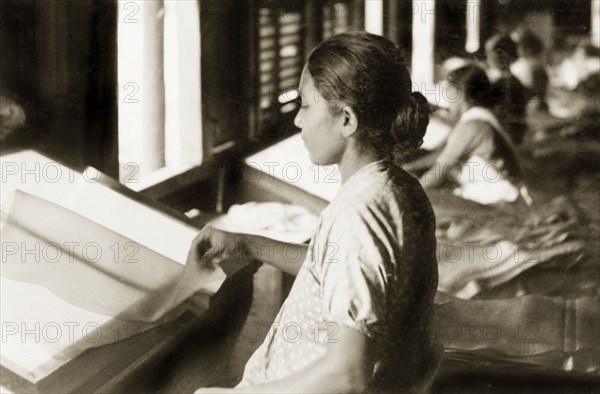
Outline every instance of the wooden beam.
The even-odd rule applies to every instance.
[[[399,2],[396,0],[386,0],[385,5],[384,24],[385,32],[385,36],[397,45],[399,44],[398,20],[399,14]]]
[[[481,45],[480,38],[481,4],[481,0],[467,0],[466,5],[466,37],[465,50],[469,53],[474,53],[478,51]]]
[[[412,76],[413,84],[417,86],[419,90],[428,89],[433,89],[434,79],[435,22],[435,18],[436,0],[420,0],[413,2],[413,17],[412,30],[413,34],[412,55]]]
[[[383,0],[365,0],[364,12],[365,17],[364,19],[365,27],[365,31],[375,34],[380,35],[384,35],[383,24]]]

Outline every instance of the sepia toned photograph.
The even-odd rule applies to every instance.
[[[0,393],[149,393],[600,393],[600,0],[0,0]]]

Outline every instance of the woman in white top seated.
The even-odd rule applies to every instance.
[[[425,188],[439,187],[449,182],[455,182],[454,194],[463,198],[485,204],[517,201],[521,195],[518,180],[520,173],[517,157],[517,153],[512,140],[491,110],[497,100],[485,71],[476,65],[470,64],[449,72],[448,79],[454,92],[449,93],[449,97],[457,97],[452,101],[449,111],[450,117],[457,122],[450,134],[443,150],[437,158],[435,164],[419,179]]]

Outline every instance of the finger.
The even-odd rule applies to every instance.
[[[202,255],[201,254],[199,261],[202,266],[211,268],[213,269],[217,267],[221,261],[219,252],[214,250],[215,249],[211,249]]]
[[[208,253],[213,246],[212,242],[207,238],[202,238],[195,246],[195,252],[199,255],[197,256],[202,257]]]
[[[221,253],[216,246],[211,240],[212,235],[211,235],[210,231],[203,230],[199,236],[195,238],[190,249],[187,261],[212,270],[216,268],[215,264],[213,263],[213,259]]]

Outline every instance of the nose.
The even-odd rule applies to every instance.
[[[295,118],[294,119],[294,124],[297,128],[302,129],[302,121],[300,115],[301,110],[302,112],[302,108],[300,108],[296,114]]]

